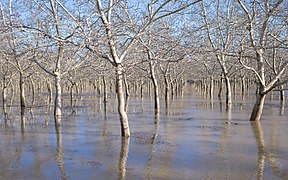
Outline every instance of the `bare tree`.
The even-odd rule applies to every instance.
[[[80,66],[89,56],[87,54],[83,49],[79,36],[76,36],[78,31],[83,31],[83,26],[79,24],[79,20],[69,11],[67,9],[64,4],[57,0],[50,0],[46,2],[39,2],[35,0],[29,4],[33,8],[28,10],[27,16],[30,15],[31,19],[21,22],[15,26],[28,34],[33,40],[34,51],[33,52],[33,61],[45,72],[49,75],[54,78],[55,88],[54,114],[55,118],[55,123],[58,124],[61,122],[61,118],[62,112],[61,113],[62,104],[61,99],[62,95],[61,82],[62,76],[66,74],[70,70]],[[79,10],[78,4],[76,4],[77,10],[73,9],[73,12]],[[78,18],[82,18],[80,14]]]
[[[273,21],[278,23],[277,27],[281,29],[283,28],[287,28],[287,26],[280,25],[286,22],[285,17],[281,16],[280,15],[284,9],[288,4],[282,0],[267,2],[269,1],[249,1],[249,4],[242,1],[238,0],[238,2],[246,18],[246,26],[247,38],[243,38],[241,45],[240,56],[239,60],[243,67],[253,72],[257,78],[259,90],[257,94],[256,102],[249,120],[254,121],[259,121],[262,113],[265,99],[266,95],[270,92],[275,88],[284,84],[288,81],[286,76],[284,77],[288,64],[288,60],[282,59],[281,64],[276,72],[275,70],[274,74],[270,76],[270,79],[267,78],[269,66],[273,66],[273,59],[270,63],[268,60],[267,52],[269,48],[269,41],[271,41],[271,37],[279,42],[279,49],[286,48],[285,45],[285,38],[287,38],[283,33],[279,33],[275,34],[275,32],[271,31],[271,26],[276,25],[271,22]],[[245,58],[246,52],[245,54],[244,44],[245,40],[249,40],[249,46],[254,54],[253,58]],[[245,64],[243,60],[247,59],[255,62],[255,66]],[[273,56],[276,56],[275,52]]]
[[[10,0],[7,8],[7,13],[4,9],[4,5],[1,4],[2,26],[5,30],[3,34],[3,39],[7,45],[1,51],[3,57],[6,61],[6,63],[10,64],[19,75],[19,92],[20,108],[26,108],[25,91],[25,83],[31,76],[33,74],[31,70],[34,65],[31,60],[32,56],[31,51],[32,46],[29,44],[29,40],[23,32],[14,26],[14,25],[19,23],[20,19],[18,16],[17,10],[19,10],[19,7],[15,7],[11,0]]]
[[[209,18],[208,16],[206,4],[202,3],[203,14],[203,19],[205,26],[207,37],[210,43],[212,50],[215,55],[216,59],[219,64],[221,68],[223,77],[225,81],[226,89],[226,106],[230,106],[232,102],[231,89],[230,77],[232,73],[231,72],[232,68],[235,63],[231,63],[232,58],[226,55],[233,46],[233,39],[235,36],[235,27],[232,20],[235,20],[234,5],[236,3],[232,0],[225,2],[218,0],[209,4],[210,8],[209,14]]]
[[[139,6],[136,8],[129,7],[129,3],[125,1],[120,1],[110,0],[103,7],[103,1],[99,0],[96,0],[96,9],[103,26],[106,39],[106,53],[102,53],[102,57],[106,58],[115,67],[116,73],[116,90],[118,102],[118,110],[120,118],[122,136],[130,136],[130,131],[129,129],[127,112],[125,110],[125,103],[123,87],[123,62],[135,44],[144,33],[155,24],[155,22],[166,17],[179,12],[200,1],[198,0],[188,3],[180,2],[175,2],[171,0],[159,1],[152,0],[148,2],[139,2]],[[89,50],[93,50],[91,46]]]

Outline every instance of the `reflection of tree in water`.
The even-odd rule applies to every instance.
[[[146,172],[147,178],[147,179],[151,179],[152,167],[155,154],[153,153],[155,153],[154,148],[155,144],[158,134],[159,117],[159,110],[155,109],[154,119],[154,123],[155,127],[153,136],[151,140],[150,150],[149,157],[147,164]]]
[[[258,163],[257,175],[257,179],[263,179],[264,170],[265,166],[265,161],[266,157],[265,152],[265,144],[263,131],[261,126],[260,121],[254,121],[256,122],[251,122],[251,126],[252,128],[253,134],[256,140],[258,152],[258,160],[257,165]]]
[[[251,127],[256,141],[258,152],[258,160],[257,165],[258,163],[257,174],[257,179],[263,179],[264,175],[265,165],[266,160],[270,168],[273,172],[273,175],[275,175],[281,178],[286,179],[288,178],[288,174],[285,172],[281,172],[281,168],[277,158],[272,156],[273,152],[272,153],[272,154],[268,151],[265,145],[264,133],[261,125],[260,121],[253,121],[255,122],[251,122]],[[276,148],[276,144],[272,144],[272,149]],[[272,141],[275,141],[276,136],[272,136]]]
[[[229,179],[231,178],[229,172],[229,165],[227,164],[227,160],[226,155],[227,157],[227,146],[229,137],[231,121],[231,104],[227,104],[226,109],[226,120],[223,132],[222,133],[220,136],[219,145],[217,150],[216,165],[217,170],[216,179]],[[226,177],[218,177],[223,175]]]
[[[55,125],[56,132],[57,138],[57,157],[56,157],[58,164],[61,174],[61,178],[65,180],[66,179],[68,179],[68,177],[65,170],[63,158],[63,154],[62,139],[62,127],[59,125]],[[55,120],[55,122],[60,122],[57,120]]]
[[[128,156],[129,149],[130,137],[126,138],[128,137],[122,137],[121,144],[121,148],[119,160],[119,180],[125,180],[126,178],[126,167]]]
[[[155,111],[154,122],[154,131],[153,133],[149,132],[148,134],[143,132],[143,136],[139,136],[138,140],[145,145],[149,146],[149,151],[148,158],[145,164],[145,178],[143,179],[152,179],[156,178],[167,179],[177,179],[178,177],[176,171],[173,166],[173,159],[174,161],[176,155],[175,152],[175,146],[172,144],[167,143],[166,141],[159,136],[160,115],[159,112]],[[165,134],[170,134],[174,133],[174,127],[172,126],[165,126],[165,128],[163,128]],[[167,114],[165,113],[171,114],[171,112],[169,111],[164,113]],[[163,124],[161,124],[161,127],[163,127]]]
[[[281,100],[280,101],[280,108],[279,113],[280,115],[284,115],[285,111],[285,99]]]

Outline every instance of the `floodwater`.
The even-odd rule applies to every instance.
[[[0,116],[0,179],[117,179],[234,179],[288,179],[288,143],[287,138],[288,132],[287,105],[282,107],[276,97],[271,100],[268,95],[261,123],[249,123],[249,117],[254,103],[253,94],[244,100],[237,98],[233,103],[231,110],[225,110],[224,105],[216,98],[212,101],[197,93],[192,87],[188,87],[187,92],[181,97],[169,100],[169,107],[165,107],[165,103],[161,101],[162,107],[159,114],[154,114],[152,98],[146,97],[142,99],[132,96],[129,101],[128,113],[131,133],[131,137],[127,139],[121,139],[115,96],[110,94],[106,109],[104,108],[101,97],[91,94],[82,94],[77,96],[77,104],[73,112],[69,104],[68,95],[64,107],[61,127],[55,127],[52,109],[45,106],[37,106],[31,109],[26,109],[25,114],[21,116],[18,107],[8,107],[6,119],[2,110]]]

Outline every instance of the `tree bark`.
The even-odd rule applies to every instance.
[[[126,75],[124,75],[124,78],[125,90],[126,97],[130,96],[130,89],[128,88],[130,88],[128,83]]]
[[[264,105],[266,94],[258,94],[255,105],[254,106],[253,110],[250,117],[250,121],[259,121],[261,117]]]
[[[25,93],[24,86],[23,73],[21,72],[19,73],[20,77],[19,82],[20,98],[20,107],[22,108],[26,107],[25,100]]]
[[[55,123],[57,124],[61,123],[61,114],[62,116],[61,108],[62,104],[61,103],[61,97],[62,93],[61,86],[61,78],[60,73],[56,73],[55,71],[55,105],[54,109]]]
[[[158,83],[157,79],[155,75],[155,70],[154,66],[155,67],[152,63],[152,62],[149,63],[150,67],[150,71],[151,79],[153,84],[154,96],[154,109],[159,110],[160,108],[159,94],[159,90]],[[141,94],[143,94],[143,88],[140,90],[142,90]],[[143,98],[143,95],[142,96]]]
[[[48,97],[48,106],[50,107],[52,99],[53,94],[52,91],[51,83],[47,81],[46,81],[48,93],[49,94]]]
[[[35,87],[33,79],[31,77],[29,78],[31,87],[32,94],[31,107],[35,106],[34,105],[35,99]]]
[[[6,106],[7,100],[7,91],[6,93],[7,87],[5,80],[6,81],[4,78],[3,82],[4,80],[2,90],[2,96],[3,110]]]
[[[245,89],[246,85],[245,81],[245,77],[241,77],[241,95],[242,99],[245,99]]]
[[[230,106],[228,105],[232,104],[231,91],[231,87],[230,80],[228,76],[225,76],[225,80],[226,90],[226,106]]]
[[[102,76],[103,86],[103,95],[104,101],[103,99],[104,105],[106,104],[108,100],[107,99],[107,88],[105,76]]]
[[[169,94],[170,89],[168,79],[165,75],[164,77],[165,87],[165,100],[168,101],[170,97]]]
[[[280,89],[280,101],[284,101],[285,103],[285,91],[283,90],[283,86],[281,86]]]
[[[211,75],[210,80],[210,90],[209,95],[210,93],[210,99],[213,99],[214,98],[213,94],[214,90],[214,79]]]
[[[220,79],[219,86],[218,97],[221,98],[222,94],[223,84],[223,80],[221,76]]]
[[[125,101],[123,87],[123,68],[121,64],[117,64],[116,67],[116,86],[117,90],[116,91],[118,102],[118,112],[120,117],[121,131],[121,135],[124,137],[129,137],[130,135],[129,125],[128,122],[128,118],[127,114],[125,110]]]

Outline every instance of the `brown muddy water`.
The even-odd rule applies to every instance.
[[[182,97],[178,97],[169,101],[169,108],[162,102],[161,113],[154,115],[152,98],[146,97],[142,99],[132,96],[129,101],[129,118],[132,135],[128,140],[121,139],[115,96],[111,95],[108,102],[106,112],[102,103],[103,99],[94,94],[83,94],[77,96],[77,103],[74,114],[67,104],[64,109],[61,127],[55,129],[52,109],[42,106],[38,106],[31,109],[26,109],[25,114],[21,116],[17,107],[8,107],[8,115],[6,119],[2,110],[0,116],[0,179],[153,179],[288,179],[288,114],[287,105],[281,107],[277,97],[271,100],[268,96],[261,123],[249,123],[249,116],[254,103],[253,94],[243,100],[239,98],[235,100],[230,111],[226,111],[223,105],[216,98],[212,101],[203,97],[192,89],[188,89],[187,93]]]

